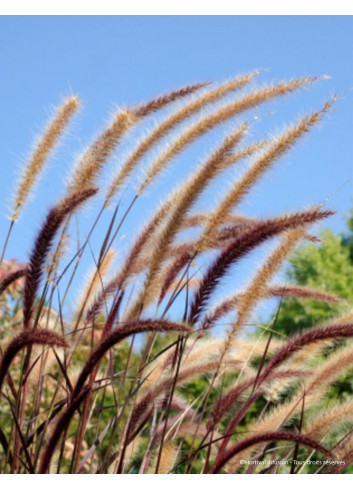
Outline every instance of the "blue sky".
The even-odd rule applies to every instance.
[[[0,176],[3,190],[0,205],[0,230],[3,237],[8,224],[6,218],[19,169],[30,149],[34,137],[41,129],[52,109],[66,94],[77,93],[82,97],[83,108],[60,147],[51,160],[33,199],[17,224],[7,254],[24,260],[46,210],[64,191],[64,181],[76,156],[104,124],[115,105],[130,105],[192,82],[208,80],[221,81],[239,73],[259,68],[266,69],[259,79],[259,84],[300,76],[327,74],[330,79],[320,81],[309,89],[261,107],[251,115],[261,115],[260,123],[254,124],[254,138],[272,134],[305,113],[319,108],[335,93],[341,98],[322,124],[317,128],[271,171],[240,208],[243,213],[259,217],[303,208],[314,203],[320,203],[330,196],[327,205],[338,213],[324,224],[336,231],[344,229],[344,214],[351,206],[352,164],[353,151],[352,138],[353,120],[352,105],[353,67],[352,16],[126,16],[31,16],[5,17],[0,18],[0,82],[1,104],[0,129]],[[229,128],[251,116],[247,114],[215,131],[177,160],[136,207],[134,220],[128,224],[124,232],[128,234],[147,219],[146,207],[149,202],[157,203],[174,183],[214,147]],[[228,182],[222,181],[200,205],[212,205]],[[103,185],[108,180],[121,155],[118,151],[102,178]],[[93,205],[83,214],[87,227],[96,213]],[[123,255],[125,242],[121,237],[116,246]],[[227,179],[234,177],[234,173],[229,173]]]

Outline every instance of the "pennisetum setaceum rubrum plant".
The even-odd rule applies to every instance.
[[[353,461],[353,436],[348,424],[353,422],[352,401],[325,403],[325,397],[332,384],[350,368],[353,358],[353,313],[340,298],[325,291],[272,281],[283,263],[299,241],[317,241],[310,227],[333,214],[320,203],[304,210],[263,218],[239,213],[238,207],[266,173],[274,168],[301,138],[323,121],[335,98],[299,119],[276,136],[263,135],[258,139],[248,141],[253,122],[247,112],[320,82],[320,77],[306,77],[257,87],[254,80],[262,73],[255,70],[217,85],[208,82],[189,85],[136,106],[118,109],[109,123],[75,161],[64,192],[46,215],[33,243],[28,242],[28,262],[10,267],[7,253],[15,227],[20,229],[22,212],[52,153],[80,105],[79,97],[71,96],[64,100],[38,140],[19,180],[2,251],[0,294],[14,309],[1,316],[0,387],[0,469],[2,473],[235,473],[261,471],[261,466],[242,465],[242,459],[264,461],[271,471],[294,473],[293,459],[322,461],[320,472],[340,472]],[[259,303],[273,297],[291,298],[337,303],[342,312],[327,323],[311,326],[306,332],[285,337],[276,333],[276,319],[252,335],[247,332]],[[233,124],[199,165],[189,165],[187,176],[179,185],[168,188],[164,198],[139,229],[138,203],[154,195],[155,180],[195,141],[229,120]],[[274,242],[272,249],[242,288],[216,301],[218,291],[236,271],[238,262],[264,244]],[[206,212],[198,210],[197,204],[225,172],[249,159],[248,164]],[[82,240],[75,231],[81,208],[94,199],[100,199],[99,208]],[[79,294],[73,289],[82,273],[81,260],[90,258],[93,267]],[[152,127],[136,144],[134,130],[152,122]],[[131,243],[119,239],[130,220]],[[136,175],[146,158],[150,158],[142,178],[136,182]],[[109,185],[102,186],[100,176],[109,167]],[[112,155],[119,156],[118,168],[112,171],[109,165]],[[107,223],[105,232],[96,238],[95,230],[103,223]],[[222,326],[223,334],[212,334],[214,327]],[[125,191],[129,184],[136,188],[132,195]],[[65,304],[76,297],[72,311]],[[289,462],[275,467],[276,460]]]

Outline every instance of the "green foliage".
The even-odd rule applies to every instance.
[[[286,273],[289,282],[296,283],[336,294],[348,303],[353,304],[353,210],[351,216],[347,222],[349,231],[342,235],[335,235],[331,230],[324,230],[320,236],[321,242],[319,246],[311,243],[300,246],[294,253],[290,259],[290,266]],[[276,331],[287,335],[295,333],[329,318],[343,310],[346,305],[328,304],[311,300],[287,299],[283,301],[276,326]]]

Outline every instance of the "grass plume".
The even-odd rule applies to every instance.
[[[79,99],[75,95],[67,98],[57,110],[53,119],[49,123],[42,136],[40,137],[32,154],[24,169],[16,191],[11,219],[11,221],[17,221],[20,213],[28,200],[32,189],[44,168],[46,162],[56,145],[60,137],[63,133],[75,112],[77,111],[80,105]]]
[[[66,216],[73,212],[76,208],[96,193],[97,189],[87,189],[67,197],[60,201],[58,205],[51,209],[47,215],[46,219],[36,239],[29,261],[24,291],[24,304],[23,308],[24,324],[25,329],[29,327],[30,321],[32,316],[34,301],[36,297],[42,274],[45,261],[49,253],[53,240],[60,226],[63,222]]]

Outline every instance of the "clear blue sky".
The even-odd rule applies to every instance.
[[[352,107],[353,63],[352,17],[328,16],[194,16],[152,16],[148,17],[98,16],[18,17],[0,18],[0,89],[1,105],[0,128],[0,176],[2,184],[0,229],[2,236],[7,228],[6,216],[20,165],[30,148],[33,138],[44,124],[52,106],[58,103],[62,96],[73,92],[81,95],[84,107],[72,126],[69,135],[56,153],[39,186],[36,197],[25,210],[10,243],[8,256],[17,256],[23,260],[45,211],[64,191],[64,177],[68,175],[74,157],[103,125],[114,105],[130,105],[191,82],[207,80],[221,81],[238,73],[259,68],[269,69],[259,79],[260,84],[298,76],[327,74],[331,77],[302,92],[260,108],[255,114],[262,115],[274,110],[274,116],[265,116],[254,127],[254,137],[272,133],[305,113],[319,108],[334,92],[342,96],[333,111],[317,129],[288,156],[279,163],[241,207],[242,211],[254,216],[270,215],[286,210],[294,210],[322,201],[335,192],[327,204],[338,213],[325,224],[338,232],[344,228],[344,213],[351,207],[352,181],[336,192],[352,175],[353,148],[352,141],[353,118]],[[156,191],[159,198],[166,194],[169,185],[185,173],[185,169],[205,155],[234,122],[223,127],[191,148],[188,153],[173,164],[167,174],[157,182]],[[151,191],[138,207],[133,227],[144,222],[146,202],[157,195]],[[87,222],[94,217],[94,208],[84,215]],[[115,165],[113,160],[104,175],[107,179]]]

